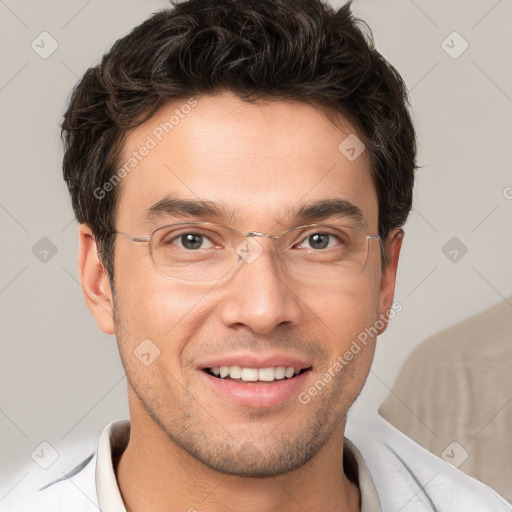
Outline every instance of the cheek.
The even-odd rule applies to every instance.
[[[350,287],[346,286],[338,291],[337,297],[332,294],[324,294],[322,299],[323,303],[319,305],[319,311],[323,310],[326,316],[325,323],[330,326],[329,341],[330,363],[326,370],[342,377],[336,380],[340,393],[343,387],[343,392],[355,399],[366,379],[373,359],[376,341],[376,332],[374,328],[377,317],[378,305],[378,289],[374,288],[374,280],[370,276],[367,280],[362,279]]]
[[[367,278],[360,277],[350,281],[342,281],[338,284],[331,283],[320,290],[316,290],[306,297],[303,293],[301,298],[311,311],[321,322],[312,322],[317,325],[323,325],[326,336],[341,347],[367,327],[375,322],[378,309],[378,289],[375,285],[375,279],[368,274]]]
[[[147,264],[132,268],[117,266],[115,278],[116,298],[116,318],[120,324],[117,335],[121,337],[124,351],[133,351],[143,340],[148,339],[154,342],[163,354],[173,352],[172,360],[176,360],[176,352],[180,352],[184,343],[190,336],[193,326],[188,320],[193,317],[196,321],[205,306],[206,300],[201,300],[203,295],[189,286],[182,285],[166,277],[159,274],[152,268],[147,268]]]
[[[133,388],[147,398],[151,397],[153,407],[158,407],[159,396],[166,396],[166,390],[173,382],[178,382],[180,387],[186,387],[186,359],[185,355],[188,342],[193,336],[199,325],[189,319],[197,320],[198,298],[186,293],[173,291],[171,286],[163,287],[147,280],[139,286],[129,285],[119,290],[119,302],[116,314],[120,323],[116,333],[119,351],[125,371]]]

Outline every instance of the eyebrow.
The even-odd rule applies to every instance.
[[[233,222],[236,217],[234,210],[222,204],[198,199],[194,200],[179,199],[171,196],[166,196],[150,207],[145,211],[144,221],[149,222],[154,221],[167,216],[192,217],[209,217]],[[305,222],[314,222],[335,217],[344,218],[349,218],[354,222],[362,227],[367,227],[367,222],[364,214],[359,207],[347,200],[338,198],[315,201],[302,205],[297,210],[293,208],[285,217],[294,221]]]
[[[307,205],[302,205],[297,212],[295,216],[299,221],[316,221],[328,219],[334,217],[347,217],[362,227],[367,227],[367,223],[366,218],[363,212],[359,207],[347,200],[339,198],[334,199],[320,200]]]
[[[178,199],[171,196],[166,196],[146,210],[144,218],[145,221],[152,221],[165,216],[203,217],[226,218],[231,220],[234,216],[232,211],[224,206],[210,201],[200,200],[190,200]]]

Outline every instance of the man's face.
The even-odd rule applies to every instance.
[[[375,323],[384,307],[379,241],[371,240],[365,271],[348,280],[337,281],[291,274],[278,263],[271,238],[256,238],[263,251],[252,263],[233,260],[238,269],[226,280],[218,283],[186,282],[167,277],[156,269],[147,243],[137,244],[122,236],[115,237],[115,327],[120,352],[129,383],[130,407],[134,429],[138,418],[155,422],[168,438],[209,467],[228,474],[268,476],[285,473],[306,463],[344,422],[347,411],[359,393],[368,375],[376,341],[370,338],[360,352],[330,379],[325,378],[361,332]],[[159,129],[186,101],[164,107],[152,119],[127,136],[123,163],[150,138],[156,143],[122,181],[115,223],[117,231],[135,236],[149,236],[157,227],[175,222],[195,220],[225,224],[245,233],[255,231],[275,235],[301,224],[295,216],[301,207],[332,199],[347,200],[362,211],[368,235],[378,234],[378,201],[365,152],[352,162],[338,148],[341,142],[357,130],[346,120],[335,126],[323,112],[303,103],[271,102],[248,104],[229,94],[198,98],[196,107],[181,110],[180,120],[168,134]],[[207,371],[209,367],[238,365],[244,367],[291,366],[308,369],[296,377],[265,382],[222,381]],[[147,209],[166,198],[214,203],[224,212],[222,216],[162,214],[146,221]],[[302,223],[338,223],[360,226],[352,216],[339,214]],[[306,405],[299,398],[316,383],[318,390]],[[146,339],[145,346],[151,365],[141,363],[139,346]]]

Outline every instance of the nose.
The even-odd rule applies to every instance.
[[[258,243],[260,248],[255,257],[253,252],[245,255],[244,259],[239,262],[239,268],[227,284],[225,299],[220,306],[221,321],[229,328],[236,328],[245,327],[259,334],[268,334],[276,327],[282,325],[294,326],[300,324],[303,314],[301,303],[290,281],[285,274],[281,271],[281,267],[275,258],[280,256],[272,254],[272,240],[258,238]]]

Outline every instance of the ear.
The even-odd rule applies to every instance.
[[[382,334],[386,329],[388,324],[389,312],[392,308],[394,296],[397,269],[399,257],[404,235],[403,229],[397,228],[390,232],[385,242],[385,249],[387,257],[387,263],[382,272],[380,285],[379,300],[379,318],[384,322],[384,326],[379,330],[378,335]]]
[[[100,330],[107,334],[115,334],[115,325],[113,311],[113,296],[107,272],[100,260],[98,254],[97,247],[94,236],[89,226],[82,223],[79,227],[79,248],[78,269],[83,293],[88,307],[93,315]]]

